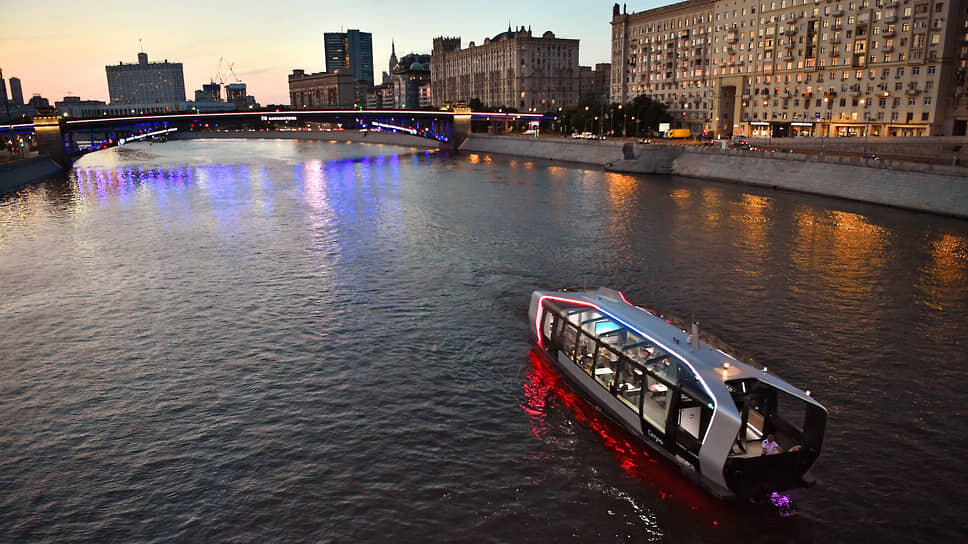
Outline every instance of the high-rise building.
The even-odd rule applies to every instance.
[[[680,127],[726,135],[899,136],[940,135],[965,135],[968,122],[968,100],[964,97],[968,52],[968,23],[964,0],[689,0],[637,13],[621,13],[617,3],[612,11],[612,100],[624,102],[644,93],[666,104]]]
[[[106,66],[110,100],[112,104],[147,104],[181,102],[185,101],[185,89],[182,63],[169,63],[166,58],[164,62],[149,63],[147,53],[138,53],[138,62],[134,64],[120,64]]]
[[[349,29],[344,33],[324,33],[324,47],[326,72],[331,73],[340,72],[352,74],[356,81],[365,81],[370,87],[374,84],[373,69],[372,34],[354,29]]]
[[[476,98],[487,106],[515,108],[520,112],[549,112],[577,105],[579,98],[579,74],[578,57],[579,39],[559,39],[549,30],[540,37],[534,37],[530,29],[522,27],[513,32],[509,26],[507,31],[486,39],[480,46],[471,41],[466,49],[461,49],[461,38],[434,38],[431,59],[431,96],[434,106],[443,106],[449,103],[468,102]]]
[[[11,77],[9,81],[10,89],[10,95],[11,105],[19,106],[24,105],[23,93],[20,79],[16,77]]]

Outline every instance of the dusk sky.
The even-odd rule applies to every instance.
[[[150,61],[183,62],[187,99],[193,99],[193,91],[213,79],[221,56],[225,82],[235,81],[223,64],[234,63],[234,71],[261,104],[289,104],[287,74],[298,68],[311,72],[324,72],[323,33],[353,28],[373,33],[374,76],[378,83],[390,53],[391,39],[395,41],[398,57],[410,52],[431,53],[433,36],[461,36],[464,48],[471,41],[479,43],[511,26],[529,25],[537,35],[551,29],[557,37],[580,39],[580,64],[589,65],[610,60],[610,21],[613,1],[597,0],[524,1],[510,0],[463,2],[436,0],[393,1],[389,0],[308,0],[208,2],[173,0],[154,2],[103,0],[93,3],[57,1],[31,2],[0,0],[3,28],[0,38],[0,64],[5,78],[20,77],[25,99],[38,92],[53,102],[69,95],[108,101],[105,65],[136,62],[140,38]],[[663,0],[644,0],[627,5],[630,13],[671,3]]]

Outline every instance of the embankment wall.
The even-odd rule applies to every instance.
[[[501,154],[598,165],[612,171],[645,174],[667,174],[777,188],[959,217],[968,218],[968,169],[944,165],[888,161],[875,161],[845,157],[820,157],[790,153],[775,153],[706,149],[690,146],[662,145],[634,145],[635,159],[623,159],[622,142],[569,140],[548,138],[543,140],[475,135],[464,142],[460,149],[465,152]]]
[[[673,160],[672,172],[678,175],[698,178],[715,179],[759,186],[771,187],[940,214],[968,218],[968,177],[890,168],[801,160],[794,157],[748,156],[739,153],[719,153],[684,151]]]
[[[62,171],[62,168],[47,156],[39,156],[20,160],[0,163],[0,194],[11,192],[18,188],[54,175]]]

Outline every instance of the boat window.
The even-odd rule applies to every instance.
[[[660,355],[653,357],[646,362],[645,367],[648,371],[655,375],[660,377],[668,382],[676,383],[677,378],[676,365],[674,360],[667,355],[664,351],[659,350]]]
[[[596,380],[605,387],[611,391],[612,386],[618,366],[619,355],[601,345],[597,351],[593,373]]]
[[[574,362],[580,366],[587,374],[592,374],[594,366],[594,356],[596,349],[596,341],[583,330],[579,333],[578,346],[573,358]]]
[[[712,408],[714,407],[714,401],[703,386],[699,377],[690,367],[681,361],[677,361],[677,384],[684,392],[703,404],[705,404]]]
[[[669,403],[673,390],[669,387],[669,383],[662,380],[652,373],[647,371],[644,376],[643,389],[642,415],[650,424],[661,432],[664,432],[666,427],[667,411]]]
[[[547,339],[552,339],[552,329],[557,318],[552,312],[546,310],[543,316],[542,331],[542,336]]]
[[[644,376],[643,371],[628,359],[623,358],[620,362],[615,381],[616,385],[616,396],[625,404],[639,414],[639,401],[642,394],[642,387]]]
[[[578,337],[578,330],[576,325],[567,320],[563,320],[563,329],[561,333],[559,342],[560,348],[563,352],[567,353],[570,357],[574,358],[574,354],[576,350],[576,345]]]

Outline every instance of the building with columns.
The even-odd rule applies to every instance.
[[[438,37],[434,39],[430,64],[431,98],[434,105],[439,106],[478,99],[487,106],[515,108],[520,112],[548,112],[577,105],[579,98],[578,39],[558,39],[550,30],[537,37],[528,29],[521,27],[513,31],[509,27],[507,31],[485,39],[480,46],[471,41],[466,49],[461,49],[461,38]]]
[[[616,4],[612,13],[612,100],[624,102],[644,93],[666,104],[679,127],[722,135],[823,136],[884,136],[965,135],[968,118],[968,101],[964,96],[965,73],[968,60],[968,0],[689,0],[629,15]]]

